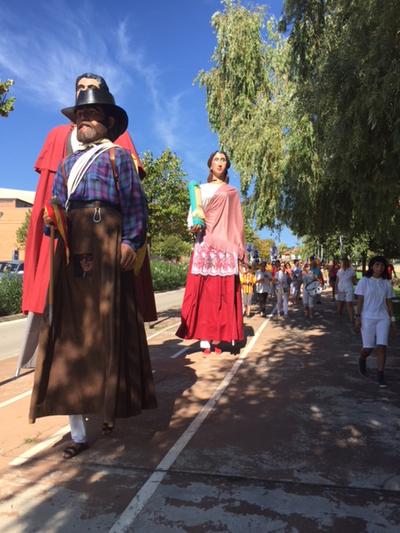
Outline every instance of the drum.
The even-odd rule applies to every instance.
[[[319,280],[315,280],[306,284],[305,289],[310,296],[314,296],[321,293],[322,291],[322,286]]]

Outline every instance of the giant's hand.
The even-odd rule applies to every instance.
[[[132,270],[134,266],[134,263],[136,259],[136,254],[135,250],[128,245],[129,244],[121,243],[121,260],[120,262],[122,270],[127,271]]]
[[[197,235],[203,228],[203,226],[199,225],[194,225],[190,228],[189,232],[195,235]]]

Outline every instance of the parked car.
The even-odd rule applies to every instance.
[[[9,261],[0,261],[0,279],[5,276],[17,276],[22,278],[24,271],[24,262],[19,260],[11,260]]]

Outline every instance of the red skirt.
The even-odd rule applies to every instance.
[[[190,262],[181,314],[181,324],[176,333],[178,337],[186,339],[213,340],[229,342],[243,340],[244,336],[243,329],[242,303],[239,276],[235,275],[227,276],[204,276],[191,273],[192,259]]]

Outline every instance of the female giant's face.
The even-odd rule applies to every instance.
[[[227,164],[227,160],[224,154],[220,152],[217,152],[214,156],[211,163],[211,167],[210,168],[215,178],[219,179],[223,179],[226,173]]]

